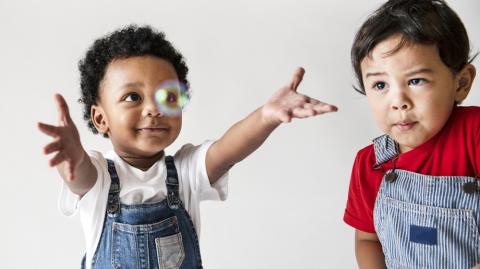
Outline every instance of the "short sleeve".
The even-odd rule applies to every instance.
[[[77,214],[79,210],[93,212],[96,210],[98,204],[105,204],[101,201],[107,199],[108,191],[110,181],[105,179],[110,177],[105,177],[105,172],[103,168],[106,164],[102,164],[105,160],[101,153],[94,151],[90,151],[88,154],[97,171],[97,178],[93,187],[82,197],[72,192],[68,187],[66,183],[62,180],[62,184],[60,192],[59,203],[59,208],[62,214],[66,216],[73,216]]]
[[[228,171],[218,180],[212,185],[209,180],[206,168],[206,155],[208,150],[215,141],[207,141],[199,145],[195,146],[191,144],[184,145],[175,155],[176,164],[180,171],[182,180],[187,181],[183,186],[185,186],[184,193],[192,199],[195,195],[198,202],[205,200],[224,200],[227,198],[228,190]]]
[[[476,131],[475,136],[475,141],[476,141],[474,146],[475,162],[475,169],[476,177],[479,178],[480,178],[480,121],[477,121]],[[480,119],[480,114],[479,117]]]
[[[457,122],[460,122],[454,128],[459,129],[459,132],[464,133],[465,138],[465,145],[467,152],[468,156],[469,168],[473,168],[473,176],[480,178],[480,107],[474,106],[467,107],[459,107],[455,110],[459,111],[456,113],[458,118]],[[459,139],[464,137],[455,137],[455,142],[460,141]]]
[[[347,204],[344,214],[344,221],[349,225],[359,230],[370,233],[375,233],[374,223],[373,222],[373,210],[379,183],[376,182],[375,175],[368,175],[368,171],[365,171],[367,166],[364,162],[367,160],[362,155],[366,153],[361,151],[356,156],[352,170],[349,188]]]
[[[476,120],[474,124],[474,140],[475,138],[474,147],[474,162],[475,166],[474,168],[476,175],[474,175],[478,178],[480,178],[480,109],[477,115]]]
[[[207,141],[199,145],[195,146],[191,144],[184,145],[175,155],[175,164],[179,174],[180,186],[180,190],[182,194],[185,207],[193,221],[198,235],[200,235],[201,228],[200,221],[200,213],[199,202],[206,200],[226,200],[228,189],[228,171],[214,184],[210,184],[206,169],[206,155],[208,150],[215,141]]]

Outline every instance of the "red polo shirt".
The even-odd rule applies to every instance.
[[[445,125],[440,132],[428,141],[414,149],[400,155],[396,162],[396,168],[433,176],[467,176],[480,178],[480,107],[456,107]],[[344,215],[344,221],[351,226],[359,230],[370,233],[375,233],[373,218],[374,205],[382,178],[382,173],[378,170],[374,170],[375,158],[373,143],[358,152],[354,162],[351,177],[347,204]],[[392,168],[392,162],[388,161],[382,165],[383,169],[387,170]]]

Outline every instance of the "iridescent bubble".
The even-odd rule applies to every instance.
[[[170,80],[165,82],[156,90],[155,95],[155,100],[158,108],[164,115],[169,116],[177,116],[181,114],[183,109],[187,104],[190,99],[190,93],[183,84],[178,81],[172,81]]]

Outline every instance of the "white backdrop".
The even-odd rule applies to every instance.
[[[375,0],[351,1],[344,0],[318,1],[297,0],[287,1],[180,1],[44,1],[0,0],[0,82],[1,86],[0,117],[2,123],[0,135],[1,162],[0,187],[0,268],[77,268],[84,251],[83,237],[78,217],[68,218],[62,216],[57,207],[60,180],[55,169],[48,168],[48,158],[42,154],[42,147],[51,140],[35,129],[37,120],[56,124],[57,116],[52,94],[61,92],[71,107],[71,114],[80,131],[84,148],[105,151],[111,147],[108,140],[90,133],[82,119],[80,106],[76,101],[79,97],[79,75],[77,64],[94,39],[129,23],[148,24],[167,33],[167,38],[185,55],[190,71],[189,76],[194,96],[184,116],[183,130],[177,141],[166,152],[172,153],[186,142],[197,144],[207,139],[218,138],[230,126],[261,105],[271,94],[288,80],[296,66],[305,66],[306,74],[299,91],[338,106],[339,112],[306,120],[299,120],[279,127],[259,150],[231,170],[228,201],[224,202],[206,202],[202,204],[201,246],[205,269],[243,268],[356,268],[353,245],[353,230],[342,221],[352,163],[356,152],[380,134],[371,117],[365,98],[350,88],[355,80],[350,64],[349,52],[354,33],[369,13],[383,2]],[[480,1],[466,0],[450,0],[450,4],[463,19],[469,33],[474,51],[480,51]],[[465,105],[479,105],[480,89],[478,79]],[[474,64],[480,69],[480,58]]]

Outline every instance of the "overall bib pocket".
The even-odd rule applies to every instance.
[[[158,260],[158,264],[160,269],[179,269],[185,257],[185,254],[183,246],[181,232],[170,236],[155,238],[156,247]]]
[[[166,255],[170,261],[175,259],[176,256],[183,257],[176,263],[181,264],[184,256],[184,250],[176,216],[172,216],[164,220],[152,224],[134,225],[114,222],[112,228],[112,246],[111,250],[112,264],[113,268],[135,268],[144,267],[157,269],[174,268],[180,267],[164,267],[162,263],[168,265],[163,260],[160,255]],[[169,243],[165,254],[161,254],[158,250],[158,246],[157,239],[167,238]],[[171,237],[176,237],[180,239],[173,243]]]
[[[409,203],[383,196],[378,198],[376,207],[379,217],[376,222],[377,233],[381,242],[386,259],[399,266],[421,268],[430,266],[433,259],[437,264],[451,268],[456,268],[460,266],[456,261],[463,261],[480,262],[480,239],[479,228],[475,218],[474,211],[470,209],[443,208]]]

